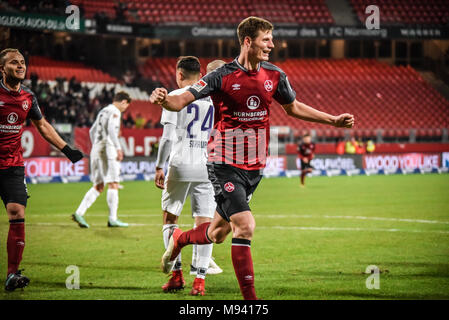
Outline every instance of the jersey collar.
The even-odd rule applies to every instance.
[[[21,84],[18,91],[13,91],[6,87],[6,85],[4,83],[4,79],[1,79],[0,82],[0,86],[8,92],[8,93],[13,94],[20,94],[22,89],[22,85]]]
[[[240,64],[238,60],[238,56],[237,56],[234,61],[235,61],[235,62],[240,69],[247,73],[254,74],[258,72],[259,72],[261,66],[261,62],[259,62],[257,69],[258,70],[249,70]]]

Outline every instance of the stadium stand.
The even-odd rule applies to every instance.
[[[159,121],[161,113],[161,108],[148,103],[149,98],[148,94],[136,87],[130,87],[123,84],[116,78],[100,70],[85,65],[79,62],[60,61],[41,56],[29,56],[28,76],[32,89],[36,93],[40,105],[43,109],[47,118],[52,122],[71,123],[77,127],[91,126],[99,109],[110,103],[115,92],[123,90],[127,91],[133,99],[132,103],[124,115],[124,126],[129,127],[134,126],[134,120],[139,114],[144,116],[147,127],[154,127]]]
[[[88,82],[93,82],[118,83],[119,80],[102,71],[85,65],[79,62],[75,62],[59,61],[47,58],[48,57],[30,56],[29,63],[28,74],[34,73],[37,74],[40,79],[45,80],[53,80],[59,77],[64,77],[68,79],[75,77],[77,81]]]
[[[395,1],[379,0],[374,1],[370,0],[350,0],[353,7],[358,17],[363,24],[367,16],[365,13],[365,8],[369,5],[378,5],[380,12],[380,23],[390,25],[416,24],[421,25],[446,25],[449,21],[449,3],[444,0],[414,0],[416,1],[399,0]]]
[[[449,102],[427,83],[416,70],[409,66],[393,66],[371,59],[312,60],[302,59],[290,59],[275,63],[286,72],[292,85],[296,89],[299,100],[330,113],[337,114],[344,112],[353,112],[357,118],[357,123],[353,133],[362,138],[375,137],[380,133],[384,138],[408,138],[412,133],[421,138],[441,137],[443,128],[449,128]],[[331,129],[322,125],[304,122],[285,116],[281,106],[277,105],[272,109],[271,124],[278,126],[289,126],[295,130],[296,135],[300,135],[303,130],[315,129],[318,136],[337,139],[343,137],[344,131],[335,129]],[[176,88],[174,77],[176,58],[156,58],[148,59],[141,69],[142,74],[149,76],[156,74],[164,87],[172,89]],[[201,62],[203,67],[212,60],[203,58]]]
[[[72,0],[72,4],[84,6],[85,17],[92,18],[101,11],[110,19],[117,19],[118,11],[122,10],[123,17],[129,22],[156,24],[170,24],[174,23],[197,24],[235,24],[240,22],[243,18],[253,15],[264,17],[277,24],[293,24],[297,23],[319,25],[333,24],[334,22],[324,0],[279,0],[274,2],[267,0],[231,0],[224,3],[218,0],[210,1],[201,0],[187,3],[182,0],[157,0],[153,1],[133,0],[123,1],[123,8],[118,7],[113,1],[99,1]],[[223,12],[232,12],[231,16],[223,13]]]
[[[449,110],[449,102],[445,99],[421,77],[419,73],[411,67],[393,66],[374,60],[367,59],[317,60],[299,60],[291,59],[277,64],[288,74],[293,87],[296,88],[299,100],[322,109],[328,112],[337,114],[346,111],[356,115],[357,119],[355,134],[364,137],[372,137],[377,135],[377,129],[383,129],[386,137],[393,136],[398,137],[410,135],[410,130],[416,129],[424,130],[425,136],[441,135],[441,128],[448,128]],[[294,119],[284,117],[280,108],[273,108],[273,124],[279,124],[288,125],[295,128],[299,126],[320,128],[321,126],[308,123],[299,123]],[[338,130],[324,129],[319,131],[326,136],[337,137],[342,132]],[[418,136],[422,133],[418,130]]]

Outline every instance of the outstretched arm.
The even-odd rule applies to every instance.
[[[80,151],[75,149],[71,149],[68,145],[59,135],[53,127],[43,117],[38,120],[32,119],[33,123],[43,138],[51,144],[61,151],[70,159],[72,163],[74,163],[82,159],[84,155]]]
[[[319,123],[331,125],[338,127],[352,128],[354,124],[354,116],[350,114],[346,113],[335,116],[329,114],[315,109],[305,104],[300,102],[295,99],[292,103],[288,104],[282,106],[288,115],[302,120]]]
[[[166,88],[157,88],[153,90],[153,91],[150,97],[150,102],[152,103],[161,105],[164,108],[170,111],[179,111],[189,104],[195,100],[193,94],[187,91],[179,95],[168,95]]]

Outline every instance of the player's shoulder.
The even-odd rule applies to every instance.
[[[282,74],[285,74],[285,72],[279,67],[271,63],[266,61],[262,61],[261,64],[261,68],[268,69],[266,70],[276,71]]]
[[[167,95],[179,95],[185,92],[190,86],[187,86],[187,87],[176,89],[168,93],[170,94]]]
[[[239,69],[239,67],[235,60],[225,64],[218,68],[212,71],[205,76],[210,77],[223,77],[232,73]]]
[[[36,97],[35,93],[28,87],[22,84],[21,83],[20,89],[23,93],[31,95],[32,97]]]

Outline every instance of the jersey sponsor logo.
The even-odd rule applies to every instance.
[[[266,91],[271,92],[273,89],[273,82],[271,80],[267,80],[264,82],[264,86],[266,90]]]
[[[29,105],[27,100],[25,100],[24,102],[23,100],[22,107],[24,111],[27,111],[29,107]]]
[[[250,110],[254,110],[258,108],[260,104],[260,100],[258,96],[250,96],[247,100],[247,106]]]
[[[208,84],[204,81],[203,80],[199,80],[198,82],[193,85],[192,84],[192,88],[196,90],[198,92],[202,91],[207,85]]]
[[[226,183],[225,183],[224,187],[225,191],[229,192],[233,192],[235,188],[235,187],[232,182],[228,182]]]
[[[16,122],[17,122],[18,118],[18,115],[14,112],[10,113],[7,117],[7,119],[8,123],[13,124]]]
[[[240,86],[242,85],[235,83],[237,84],[234,84],[230,87],[232,87],[234,91],[240,90]]]

